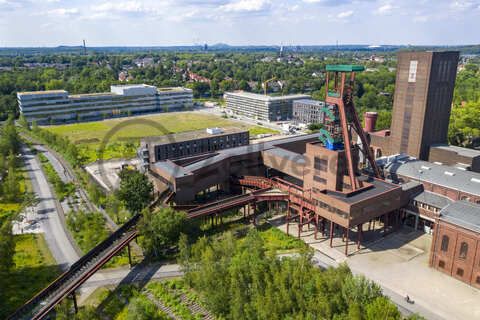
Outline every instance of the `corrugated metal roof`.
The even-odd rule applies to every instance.
[[[420,160],[412,159],[406,159],[402,161],[398,161],[390,164],[387,169],[390,174],[395,174],[405,176],[417,180],[431,183],[449,188],[474,195],[480,196],[480,173],[462,170],[454,167],[442,165]]]
[[[480,205],[466,201],[462,200],[453,203],[444,208],[440,213],[440,219],[449,223],[460,226],[472,231],[480,233]]]

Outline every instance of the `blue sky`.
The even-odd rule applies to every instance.
[[[85,38],[88,46],[131,45],[188,45],[205,42],[211,44],[220,42],[236,45],[261,44],[292,45],[333,44],[337,41],[341,44],[443,44],[447,45],[479,43],[480,17],[480,0],[336,0],[141,0],[109,0],[103,1],[75,0],[0,0],[0,46],[42,46],[77,45]]]

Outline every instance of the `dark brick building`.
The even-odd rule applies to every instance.
[[[432,144],[447,142],[447,136],[451,106],[459,56],[459,52],[400,52],[398,55],[396,84],[393,109],[390,144],[390,154],[403,153],[416,157],[417,159],[428,160],[429,148]]]
[[[154,137],[148,137],[141,140],[141,146],[139,150],[139,156],[147,163],[154,163],[158,161],[169,159],[174,159],[193,156],[225,149],[248,145],[249,143],[249,131],[236,128],[208,128],[205,130],[200,130],[162,136]]]

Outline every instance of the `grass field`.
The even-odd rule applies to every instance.
[[[277,133],[273,130],[256,126],[251,126],[230,120],[214,115],[196,112],[183,112],[179,113],[167,113],[129,118],[113,119],[101,121],[44,127],[49,131],[67,137],[80,147],[80,153],[84,158],[86,163],[99,159],[98,152],[102,145],[107,144],[103,156],[104,159],[134,157],[140,138],[150,136],[155,136],[202,129],[209,127],[237,127],[250,130],[252,135],[256,135],[262,133]]]
[[[0,274],[0,319],[3,319],[58,276],[61,272],[48,248],[43,235],[39,234],[26,234],[16,236],[16,251],[14,257],[15,267],[8,275]]]

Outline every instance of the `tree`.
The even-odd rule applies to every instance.
[[[186,214],[183,212],[179,212],[169,207],[166,208],[162,208],[155,212],[151,212],[147,210],[144,211],[142,219],[139,224],[139,234],[142,236],[141,243],[146,255],[151,258],[160,258],[166,250],[177,244],[181,233],[186,228]]]
[[[125,319],[128,320],[156,320],[169,319],[162,316],[157,312],[158,308],[150,301],[140,296],[136,296],[138,297],[133,298],[128,305],[128,310],[127,315]]]
[[[120,202],[116,195],[115,194],[111,194],[107,196],[106,203],[106,210],[107,212],[110,216],[114,216],[117,223],[119,223],[119,221]]]
[[[19,125],[28,130],[30,130],[29,124],[25,117],[23,113],[22,113],[19,118],[18,121]]]
[[[3,188],[3,191],[4,197],[7,201],[11,201],[12,202],[17,201],[20,195],[20,185],[16,175],[16,171],[14,166],[9,166],[8,172],[5,181]]]
[[[396,306],[387,298],[382,296],[377,298],[371,303],[367,305],[365,309],[366,309],[365,320],[378,320],[376,319],[394,320],[401,319],[401,315]]]
[[[119,175],[120,179],[119,199],[123,201],[127,209],[134,214],[139,213],[152,201],[153,197],[152,193],[153,191],[153,184],[148,180],[147,176],[135,170],[127,169],[122,170]]]
[[[10,218],[3,221],[0,227],[0,271],[7,272],[15,265],[13,258],[15,253],[15,241],[14,236],[12,230],[12,224]]]
[[[343,297],[348,304],[352,304],[355,303],[359,305],[366,305],[370,303],[375,299],[382,296],[382,291],[379,285],[367,279],[363,276],[357,276],[351,275],[346,278],[342,287],[342,293]]]

